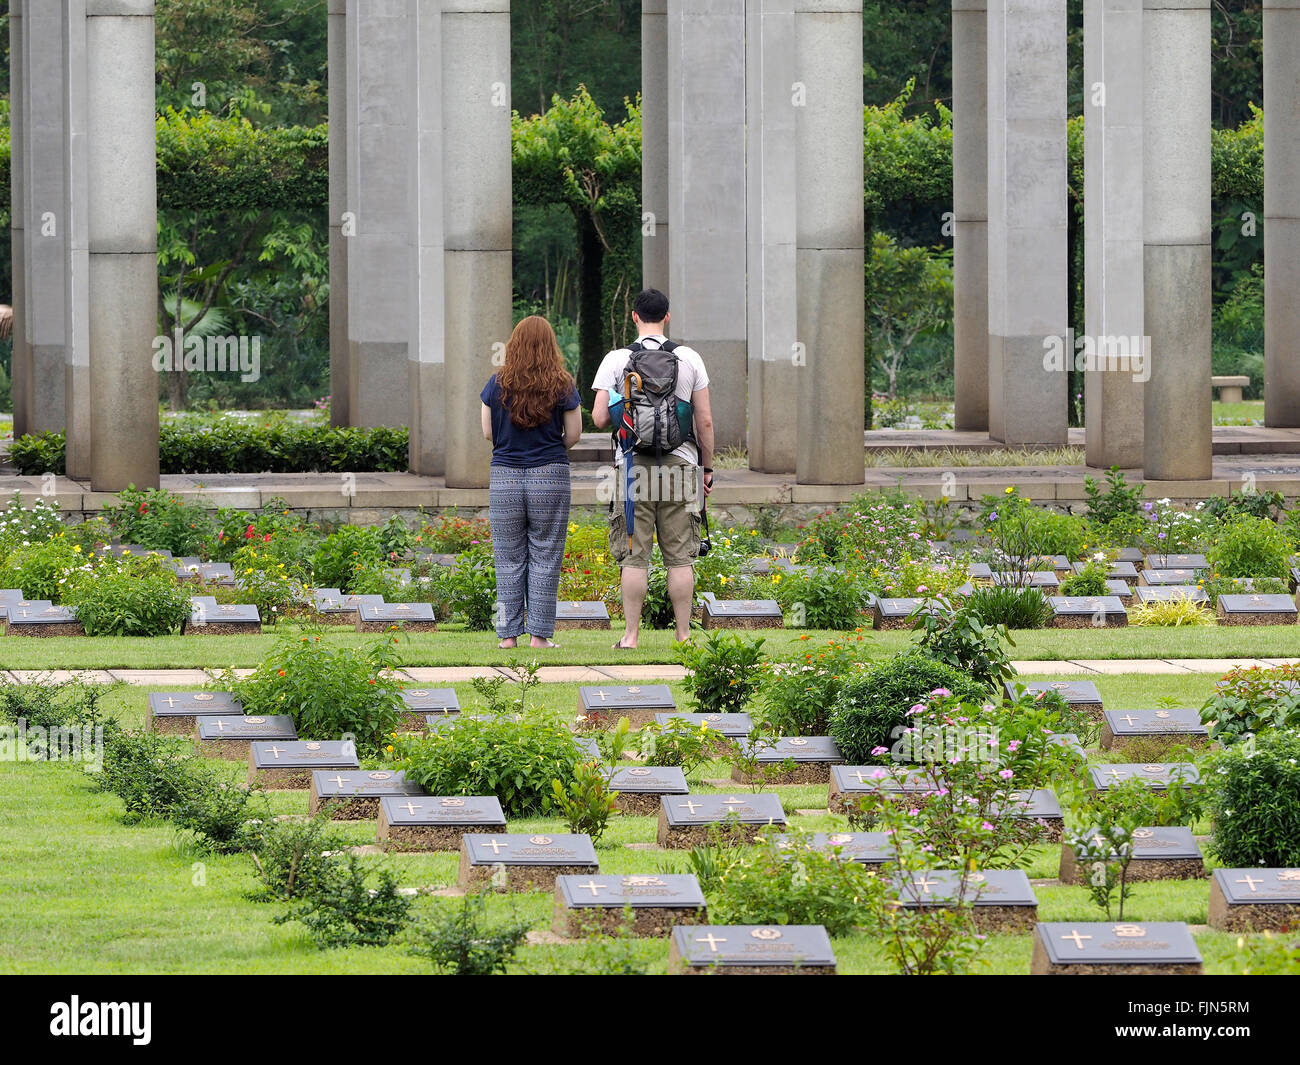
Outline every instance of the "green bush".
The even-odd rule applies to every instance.
[[[274,919],[277,924],[298,920],[306,926],[316,946],[321,949],[354,946],[384,946],[408,923],[412,899],[401,893],[393,873],[388,869],[381,869],[372,888],[365,866],[356,854],[328,859],[318,874],[308,885],[298,904]]]
[[[267,425],[231,424],[221,422],[195,429],[192,425],[163,423],[159,436],[160,472],[164,474],[291,472],[400,472],[409,466],[409,431],[405,428],[332,427],[292,423],[274,423]],[[65,434],[49,432],[37,436],[25,435],[13,440],[9,456],[20,475],[29,476],[50,472],[65,474]]]
[[[95,778],[99,789],[116,795],[124,802],[126,822],[157,818],[170,818],[187,800],[195,785],[192,771],[193,763],[188,744],[183,740],[151,733],[124,733],[105,747],[102,771]]]
[[[315,586],[325,588],[337,587],[345,594],[354,594],[353,584],[359,574],[368,569],[381,567],[385,556],[383,538],[378,527],[347,524],[340,527],[321,541],[312,558],[312,572]]]
[[[1261,734],[1253,743],[1239,743],[1213,758],[1206,780],[1208,806],[1213,822],[1211,848],[1221,864],[1230,867],[1264,866],[1290,868],[1300,866],[1300,732],[1288,729]]]
[[[249,895],[256,901],[287,900],[310,894],[324,875],[332,853],[347,847],[347,839],[325,813],[306,821],[290,820],[269,820],[258,827],[249,854],[254,864],[260,884],[259,889]]]
[[[196,502],[182,500],[169,491],[157,489],[137,490],[132,486],[118,492],[118,504],[104,508],[102,514],[120,541],[151,549],[170,550],[175,556],[195,555],[211,534],[211,522],[202,506]]]
[[[446,914],[433,916],[418,923],[413,930],[413,953],[428,958],[439,972],[458,975],[504,975],[508,965],[525,940],[531,925],[528,921],[513,920],[493,926],[486,924],[486,897],[481,894],[466,896],[460,906]]]
[[[469,631],[489,631],[494,628],[497,599],[496,574],[490,548],[479,546],[457,555],[457,565],[441,579],[440,592],[445,598],[449,609],[463,618]]]
[[[991,626],[1002,626],[1009,630],[1042,628],[1053,618],[1053,611],[1047,597],[1038,589],[1007,586],[975,588],[966,600],[965,609],[979,619],[983,624]]]
[[[1243,514],[1226,522],[1218,533],[1213,544],[1206,552],[1206,559],[1216,577],[1269,577],[1285,579],[1289,573],[1292,544],[1283,530],[1270,518]]]
[[[16,493],[7,509],[0,513],[0,560],[19,546],[46,541],[63,532],[64,528],[59,509],[39,498],[30,505],[24,504],[20,494]]]
[[[89,573],[78,571],[65,587],[62,602],[73,608],[88,636],[156,636],[179,633],[191,610],[189,593],[160,556],[106,558]]]
[[[642,727],[637,736],[641,756],[647,765],[681,767],[685,775],[689,775],[711,757],[715,743],[722,739],[721,734],[704,723],[696,725],[680,718],[673,718],[663,724],[652,722]]]
[[[855,574],[828,568],[811,567],[779,575],[781,579],[774,584],[775,596],[788,616],[791,627],[838,630],[854,629],[862,625],[867,604],[866,591]]]
[[[965,602],[955,608],[947,599],[932,599],[913,617],[913,631],[917,633],[919,649],[927,656],[950,665],[987,687],[991,688],[1014,676],[1016,672],[1003,643],[1015,646],[1004,626],[986,624]]]
[[[865,902],[875,889],[876,875],[858,862],[843,859],[836,849],[817,847],[806,834],[796,830],[779,839],[776,832],[763,832],[756,847],[733,850],[717,884],[717,892],[709,901],[710,920],[720,924],[794,925],[801,924],[822,924],[831,936],[846,936],[856,925],[864,922]]]
[[[1094,557],[1086,562],[1081,572],[1073,574],[1061,582],[1059,594],[1063,596],[1096,597],[1107,595],[1106,584],[1109,562],[1103,554],[1099,557]]]
[[[607,774],[594,762],[579,762],[575,767],[572,779],[567,786],[557,779],[552,782],[555,804],[559,816],[564,818],[570,833],[589,835],[594,843],[604,834],[609,818],[617,809],[616,793],[610,792]]]
[[[247,850],[256,844],[256,829],[271,817],[265,796],[258,791],[227,780],[220,767],[195,756],[189,764],[191,784],[170,816],[177,827],[192,832],[199,847],[212,853],[231,854]]]
[[[1208,598],[1208,607],[1212,609],[1216,606],[1220,596],[1234,594],[1288,594],[1290,590],[1286,580],[1273,577],[1254,578],[1248,586],[1241,577],[1211,577],[1197,582]]]
[[[1217,682],[1214,693],[1199,709],[1203,723],[1210,728],[1210,740],[1228,746],[1240,742],[1248,736],[1276,729],[1300,729],[1300,666],[1284,664],[1276,667],[1236,667]]]
[[[702,644],[694,638],[678,646],[675,654],[688,671],[683,684],[690,694],[695,712],[706,714],[741,712],[761,685],[767,658],[762,651],[763,639],[747,639],[735,632],[716,630],[707,635]]]
[[[352,739],[360,755],[373,756],[390,743],[398,724],[401,683],[391,672],[398,664],[391,637],[383,637],[366,649],[324,644],[318,634],[285,638],[246,680],[228,679],[229,687],[250,715],[290,715],[300,735],[321,739]]]
[[[574,742],[572,732],[551,720],[530,712],[519,721],[507,716],[484,719],[464,718],[422,737],[399,737],[396,742],[397,767],[406,771],[406,779],[419,785],[432,795],[496,795],[508,819],[548,813],[555,807],[554,781],[566,786],[575,778],[577,767],[587,756]]]
[[[1085,477],[1084,483],[1088,504],[1088,516],[1091,521],[1104,526],[1126,518],[1140,518],[1142,514],[1142,498],[1145,486],[1141,484],[1129,485],[1118,466],[1112,466],[1105,475],[1105,488],[1089,475]]]
[[[76,571],[83,568],[89,570],[93,565],[86,552],[60,532],[51,540],[19,547],[12,551],[0,566],[0,587],[20,589],[27,599],[61,601],[63,591]]]
[[[859,660],[864,651],[861,645],[868,637],[858,635],[839,639],[829,639],[824,646],[806,650],[791,663],[774,665],[766,674],[762,698],[761,718],[779,736],[827,735],[831,711],[846,682],[862,668]]]
[[[909,710],[937,689],[946,689],[957,699],[978,703],[988,698],[989,690],[966,674],[950,665],[913,651],[899,655],[870,669],[846,683],[831,713],[829,732],[849,764],[867,764],[888,759],[874,752],[891,746],[910,722]]]

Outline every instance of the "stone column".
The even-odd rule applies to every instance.
[[[29,404],[31,368],[26,336],[26,219],[25,134],[24,104],[26,93],[26,69],[24,60],[23,17],[24,0],[10,0],[9,13],[10,57],[11,224],[12,327],[11,388],[13,403],[13,434],[17,437],[30,431]]]
[[[1265,424],[1269,426],[1300,427],[1300,275],[1300,0],[1264,0],[1263,18],[1265,138],[1264,183],[1265,303]]]
[[[797,283],[797,320],[800,355],[797,419],[797,482],[804,484],[861,484],[864,480],[864,204],[863,199],[862,0],[795,0],[795,75],[804,97],[796,112]]]
[[[684,0],[667,0],[667,43],[669,207],[672,229],[669,275],[672,299],[670,332],[674,339],[697,348],[708,369],[716,441],[718,448],[745,443],[747,406],[746,279],[746,181],[745,0],[711,0],[706,4]]]
[[[1133,468],[1142,465],[1144,349],[1142,203],[1143,167],[1142,132],[1143,105],[1142,0],[1113,0],[1084,7],[1085,216],[1085,352],[1093,361],[1085,376],[1086,453],[1089,466]]]
[[[490,447],[481,434],[479,393],[496,368],[512,329],[512,219],[509,0],[444,0],[442,25],[444,265],[445,278],[446,480],[449,487],[482,487],[488,485]]]
[[[1155,480],[1193,480],[1212,476],[1211,309],[1210,0],[1144,0],[1143,27],[1145,81],[1143,126],[1144,182],[1144,308],[1146,333],[1150,336],[1151,376],[1144,389],[1145,440],[1144,449],[1145,476]]]
[[[87,129],[90,390],[91,486],[94,491],[118,491],[133,483],[137,488],[158,487],[158,381],[152,365],[153,339],[157,333],[156,189],[154,0],[86,0]]]
[[[441,74],[441,0],[408,0],[410,62],[414,78],[412,89],[412,130],[408,145],[413,210],[409,252],[411,293],[408,386],[410,397],[410,436],[409,459],[411,472],[434,476],[445,472],[444,321],[443,172]]]
[[[62,12],[56,3],[30,4],[23,14],[24,77],[23,108],[23,152],[25,211],[25,331],[29,376],[25,390],[29,432],[58,431],[64,428],[64,328],[66,221],[64,214],[64,142]]]
[[[988,161],[987,0],[952,0],[954,328],[954,382],[955,410],[954,429],[987,432],[989,393],[988,360],[989,320],[988,287]]]
[[[346,0],[329,0],[327,15],[327,83],[329,128],[329,197],[328,212],[330,298],[329,315],[331,425],[338,426],[350,425],[350,349],[348,329],[348,240],[354,225],[346,216],[348,210],[348,81]]]
[[[349,381],[348,417],[351,424],[361,426],[405,426],[409,409],[407,362],[411,290],[408,283],[411,206],[408,141],[411,109],[410,30],[405,4],[373,0],[354,0],[346,5],[348,85],[346,107],[347,210],[355,217],[355,235],[346,238],[348,291]]]
[[[988,0],[988,155],[989,433],[995,439],[1011,445],[1063,445],[1067,440],[1067,379],[1064,340],[1067,328],[1066,0]]]
[[[63,51],[67,75],[64,83],[63,100],[66,121],[63,162],[65,178],[64,201],[66,300],[64,310],[65,334],[64,390],[66,427],[65,461],[68,477],[87,480],[91,474],[90,397],[90,364],[88,188],[87,157],[88,127],[86,13],[87,0],[59,0],[63,11]]]
[[[669,294],[669,218],[667,0],[643,0],[641,26],[641,104],[643,161],[642,165],[643,259],[642,269],[643,285]]]
[[[797,405],[791,401],[798,389],[799,373],[795,363],[797,335],[796,266],[796,194],[794,0],[749,0],[747,12],[748,242],[748,427],[749,467],[766,472],[793,473],[796,468]]]

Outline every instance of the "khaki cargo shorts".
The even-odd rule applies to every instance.
[[[657,463],[645,455],[634,458],[633,495],[635,502],[633,539],[629,546],[624,511],[626,478],[621,468],[617,472],[614,497],[610,506],[610,549],[613,559],[621,566],[648,569],[653,544],[657,538],[666,568],[690,567],[698,556],[701,539],[701,506],[703,495],[698,467],[676,456],[666,456]]]

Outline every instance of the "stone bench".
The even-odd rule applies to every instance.
[[[1225,376],[1213,376],[1211,381],[1212,387],[1218,391],[1219,401],[1226,403],[1238,403],[1243,401],[1243,388],[1250,386],[1250,377],[1245,375],[1227,375]]]

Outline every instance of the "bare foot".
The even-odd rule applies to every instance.
[[[636,649],[637,644],[635,640],[631,643],[625,643],[624,640],[626,638],[622,638],[611,647],[614,649]]]
[[[507,638],[500,641],[498,645],[499,649],[513,649],[517,646],[517,642],[515,638]]]
[[[557,648],[560,646],[549,639],[534,637],[531,638],[530,644],[532,648]]]

